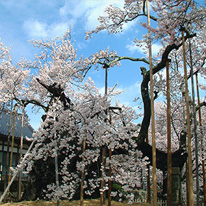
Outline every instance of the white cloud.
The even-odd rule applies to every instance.
[[[69,26],[71,26],[67,23],[60,23],[56,24],[52,24],[52,25],[48,27],[48,32],[50,32],[50,35],[53,37],[55,37],[63,35],[65,32],[65,31],[69,30]]]
[[[119,92],[121,93],[113,98],[112,104],[115,104],[115,98],[119,103],[119,104],[123,105],[123,104],[127,106],[136,106],[137,103],[134,102],[135,98],[139,97],[141,93],[141,83],[139,82],[137,82],[127,87],[118,86],[115,88],[115,92]],[[103,95],[105,94],[105,87],[100,87],[99,90],[100,94]]]
[[[122,87],[116,89],[120,91],[124,91],[119,95],[115,97],[115,98],[120,105],[124,105],[128,107],[132,107],[135,111],[137,114],[141,114],[143,112],[141,107],[144,106],[141,103],[141,97],[140,100],[135,101],[135,99],[139,98],[141,95],[141,83],[139,82],[134,83],[136,84],[131,85],[128,87]],[[115,100],[113,100],[112,103],[113,105],[115,102]]]
[[[136,52],[142,53],[143,54],[148,55],[148,53],[147,49],[144,48],[146,47],[142,47],[136,46],[137,45],[133,43],[131,44],[127,44],[126,47],[132,54]],[[152,53],[153,55],[157,55],[157,54],[162,47],[160,44],[155,43],[153,44],[152,45]]]
[[[59,23],[47,24],[43,22],[41,22],[37,20],[26,20],[23,25],[23,28],[29,37],[29,38],[33,38],[37,39],[42,38],[40,39],[51,38],[55,38],[55,37],[63,35],[69,28],[69,22],[65,23]]]
[[[23,27],[29,36],[29,37],[36,38],[43,37],[43,38],[47,37],[47,33],[46,29],[47,25],[38,21],[34,20],[35,21],[29,20],[28,20],[24,22]]]
[[[91,8],[88,10],[87,11],[85,15],[85,16],[87,19],[86,23],[85,21],[85,26],[84,26],[86,30],[90,30],[95,29],[95,27],[99,24],[98,19],[99,16],[104,14],[104,8],[102,5],[101,7]]]
[[[158,55],[157,54],[162,47],[162,45],[158,44],[153,44],[152,47],[152,51],[154,55]]]
[[[131,29],[135,26],[136,26],[138,19],[134,19],[133,21],[130,21],[123,25],[123,32]],[[135,28],[135,33],[138,33],[138,29]]]
[[[143,53],[143,52],[142,48],[141,48],[137,46],[133,43],[131,44],[127,44],[126,47],[132,54],[136,52],[138,52]]]
[[[89,30],[95,29],[96,25],[98,25],[99,24],[98,19],[99,16],[104,15],[105,8],[110,5],[113,4],[118,7],[122,8],[124,4],[124,0],[103,0],[105,1],[99,0],[79,0],[78,3],[78,4],[74,1],[70,2],[72,1],[66,2],[66,4],[62,7],[60,8],[59,13],[63,18],[70,16],[73,20],[75,23],[79,18],[84,19],[84,26],[83,24],[84,29]],[[126,29],[132,24],[128,24],[125,26],[125,30]]]
[[[135,98],[138,98],[136,97],[140,96],[140,90],[141,84],[139,82],[135,82],[137,83],[133,84],[128,87],[120,87],[116,86],[118,87],[114,90],[120,91],[124,91],[113,99],[115,99],[121,104],[125,104],[127,106],[135,106],[137,103],[134,102]]]
[[[99,90],[99,93],[102,95],[106,94],[105,93],[105,87],[101,87]]]

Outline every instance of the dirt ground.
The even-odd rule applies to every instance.
[[[45,201],[38,200],[36,201],[27,201],[11,203],[6,203],[0,205],[4,206],[56,206],[57,204],[57,202]],[[65,201],[60,201],[60,206],[78,206],[80,205],[80,201],[67,201],[63,200]],[[99,200],[97,199],[93,199],[95,200],[84,200],[84,206],[98,206],[99,204]],[[124,203],[112,201],[112,206],[125,206],[129,204],[125,203]],[[150,206],[150,204],[142,203],[134,203],[129,205],[136,206]],[[107,201],[105,205],[105,206],[107,205]]]

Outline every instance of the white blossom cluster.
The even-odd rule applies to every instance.
[[[54,183],[48,185],[46,192],[46,198],[54,198],[61,197],[71,199],[79,189],[80,185],[82,172],[84,172],[84,190],[87,195],[91,195],[99,189],[103,174],[105,185],[101,192],[108,190],[108,181],[111,180],[121,186],[121,190],[112,193],[113,197],[117,195],[121,199],[125,197],[134,198],[132,191],[140,184],[142,176],[146,176],[146,170],[147,161],[137,149],[137,142],[134,138],[138,137],[138,126],[132,122],[139,117],[132,108],[117,105],[111,105],[112,98],[119,93],[112,88],[107,95],[101,95],[91,78],[82,83],[88,71],[93,67],[97,68],[100,66],[104,69],[108,67],[119,66],[121,60],[125,59],[133,61],[139,61],[149,64],[147,58],[118,57],[116,51],[102,50],[86,58],[77,56],[77,52],[72,44],[70,32],[68,30],[63,37],[45,42],[41,40],[30,42],[42,51],[33,62],[22,59],[14,66],[9,54],[10,48],[5,47],[0,42],[0,101],[1,105],[13,101],[34,105],[43,109],[46,114],[46,118],[42,123],[38,131],[33,135],[39,138],[32,151],[26,155],[23,164],[27,166],[27,172],[31,171],[35,161],[42,160],[46,161],[50,158],[60,157],[58,171],[61,178],[59,187]],[[205,8],[190,0],[158,0],[150,1],[152,10],[150,17],[152,22],[150,27],[146,21],[147,14],[145,0],[125,0],[124,8],[119,8],[111,4],[105,11],[105,16],[99,17],[100,25],[93,30],[86,33],[86,39],[94,33],[107,30],[109,34],[123,31],[124,25],[132,21],[139,20],[141,25],[151,31],[140,38],[136,38],[133,43],[142,48],[146,55],[151,39],[152,43],[160,41],[162,48],[153,60],[154,76],[154,90],[158,95],[162,95],[162,101],[156,102],[155,108],[156,122],[156,132],[157,148],[166,152],[166,103],[164,102],[166,94],[166,76],[161,65],[163,57],[161,55],[168,51],[171,45],[175,48],[169,52],[170,64],[171,106],[172,136],[173,140],[172,151],[176,151],[180,146],[180,134],[186,129],[184,107],[185,107],[184,92],[182,49],[182,38],[180,26],[184,27],[184,36],[193,35],[197,32],[196,36],[191,39],[193,62],[191,64],[189,38],[186,42],[187,66],[192,67],[205,79],[206,39]],[[198,125],[198,137],[201,142],[203,158],[205,153],[205,118],[202,126]],[[101,164],[101,153],[103,146],[111,150],[113,154],[111,160],[106,156],[105,165]],[[109,166],[112,170],[112,177],[108,177]],[[87,148],[82,152],[82,147],[84,140]],[[158,182],[162,182],[160,173],[158,170]],[[206,89],[203,83],[200,88]],[[205,117],[205,108],[202,112]],[[157,72],[158,65],[160,70]],[[187,75],[190,75],[189,69]],[[149,73],[145,71],[145,75]]]
[[[40,130],[34,135],[40,137],[32,153],[32,160],[28,164],[28,170],[32,169],[31,165],[36,160],[41,159],[45,160],[49,157],[55,157],[56,153],[64,155],[64,159],[60,162],[60,169],[59,173],[62,177],[62,181],[59,189],[53,184],[48,186],[47,197],[54,197],[58,194],[62,197],[71,199],[79,187],[80,182],[81,172],[84,171],[85,175],[85,183],[84,185],[86,194],[92,194],[95,190],[99,188],[101,179],[100,170],[98,170],[101,148],[105,146],[114,152],[120,149],[124,150],[126,154],[122,155],[113,155],[111,161],[106,157],[106,170],[111,166],[113,173],[111,180],[123,186],[125,193],[137,186],[140,179],[138,171],[143,168],[145,169],[146,161],[141,158],[141,153],[136,150],[136,144],[132,137],[138,135],[131,120],[136,120],[136,114],[131,108],[123,107],[117,107],[113,109],[109,109],[111,100],[108,96],[102,96],[94,85],[90,78],[79,91],[72,96],[73,105],[71,110],[64,110],[61,102],[57,101],[53,103],[47,114],[47,118],[42,124]],[[84,139],[86,142],[86,150],[82,154],[82,146]],[[109,177],[106,171],[104,181],[108,182]],[[90,168],[95,166],[96,170]],[[84,161],[81,159],[84,155]],[[54,147],[58,144],[58,148]]]
[[[27,166],[27,172],[31,171],[36,160],[42,160],[46,162],[48,158],[55,158],[56,155],[65,157],[59,162],[59,174],[61,177],[60,188],[55,187],[55,183],[48,185],[47,198],[55,198],[58,196],[71,199],[78,189],[80,184],[80,178],[83,170],[85,174],[85,181],[84,186],[86,194],[91,194],[100,187],[101,175],[101,171],[105,171],[104,177],[107,186],[108,182],[108,172],[109,162],[113,172],[111,179],[126,188],[126,179],[131,182],[130,189],[136,186],[132,183],[139,181],[139,176],[135,173],[140,167],[144,168],[146,163],[143,159],[140,165],[141,153],[136,151],[136,144],[132,137],[137,136],[138,132],[135,124],[131,123],[138,118],[133,109],[125,106],[111,105],[112,98],[118,94],[113,88],[108,90],[108,95],[101,95],[90,77],[85,83],[80,83],[89,69],[94,65],[100,65],[104,68],[109,63],[113,61],[117,56],[116,52],[104,51],[100,51],[87,58],[77,57],[76,51],[71,43],[70,33],[67,31],[63,37],[44,42],[42,40],[30,42],[35,46],[41,49],[40,55],[36,55],[36,60],[32,62],[22,59],[14,67],[9,54],[9,50],[1,44],[1,57],[4,58],[0,64],[1,74],[1,82],[0,87],[2,91],[0,97],[2,103],[6,103],[14,100],[21,103],[32,104],[41,108],[46,112],[46,118],[41,124],[40,129],[33,135],[38,139],[32,151],[25,156],[25,160],[19,166],[19,168]],[[112,156],[112,162],[107,157],[105,165],[100,168],[100,156],[102,147],[106,147],[116,154]],[[67,109],[59,97],[52,97],[51,89],[59,89],[65,94],[64,98],[69,97],[71,105]],[[118,150],[124,151],[124,159],[118,157]],[[82,154],[82,144],[85,139],[86,143],[86,150]],[[120,65],[118,60],[108,66]],[[38,72],[31,75],[31,70]],[[106,185],[104,190],[109,189]],[[125,167],[119,168],[121,164]],[[95,167],[94,171],[91,167]],[[118,173],[122,173],[120,177]],[[130,164],[133,166],[126,166]]]

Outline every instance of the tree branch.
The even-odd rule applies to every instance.
[[[16,100],[21,106],[22,104],[26,107],[28,104],[32,104],[40,107],[46,112],[48,111],[48,107],[42,104],[38,101],[33,99],[34,100],[21,100],[17,98],[14,98],[15,102]]]
[[[107,65],[109,66],[119,61],[124,60],[139,61],[143,62],[147,64],[149,64],[149,61],[147,59],[143,58],[135,58],[124,56],[120,57],[118,57],[114,60],[108,63]]]
[[[52,94],[54,95],[52,96],[59,98],[59,99],[63,104],[65,108],[66,110],[66,108],[70,108],[73,104],[70,99],[71,98],[66,97],[66,96],[63,89],[60,84],[55,83],[52,85],[47,85],[43,83],[40,79],[36,78],[36,79],[38,82],[40,84],[49,92]]]
[[[142,151],[143,155],[148,157],[150,160],[150,164],[152,164],[152,150],[151,145],[150,145],[145,141],[148,135],[149,125],[150,125],[151,111],[151,100],[149,94],[150,71],[147,71],[145,67],[140,67],[143,77],[143,79],[141,85],[141,93],[144,106],[144,114],[139,134],[137,137],[133,137],[136,141],[138,145],[138,150]],[[179,49],[182,45],[182,41],[179,45],[174,44],[170,45],[168,45],[162,55],[162,57],[161,61],[157,65],[153,67],[153,74],[157,73],[159,71],[165,67],[168,60],[168,57],[171,51]],[[187,154],[183,147],[174,152],[172,155],[172,165],[174,166],[183,167],[184,164],[187,158]],[[167,153],[164,152],[157,149],[156,151],[157,161],[157,168],[158,168],[164,171],[167,166]],[[185,39],[191,38],[195,36],[197,34],[191,34],[191,35],[187,33]]]
[[[201,107],[206,106],[206,102],[205,101],[196,106],[196,111],[198,111]]]

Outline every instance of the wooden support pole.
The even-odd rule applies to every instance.
[[[104,181],[105,165],[105,160],[106,152],[106,148],[105,144],[102,148],[102,158],[101,162],[102,160],[101,164],[102,162],[101,168],[102,172],[100,173],[102,173],[101,178],[102,178],[101,182],[100,193],[100,206],[101,206],[105,203],[105,199],[106,193],[104,191],[104,187],[105,181]],[[106,65],[104,66],[105,72],[105,96],[107,95],[108,81],[108,66]]]
[[[4,189],[5,191],[8,181],[9,165],[9,153],[10,143],[11,129],[11,125],[12,117],[13,111],[12,113],[13,107],[13,100],[12,98],[11,103],[10,115],[9,120],[8,134],[7,147],[6,162],[6,171],[4,183]]]
[[[151,193],[150,184],[151,186],[150,181],[150,166],[148,163],[147,168],[147,203],[151,204]],[[148,136],[147,134],[146,140],[147,144],[149,141],[148,140]]]
[[[105,157],[104,159],[105,153],[104,147],[102,147],[102,159],[101,168],[102,172],[101,173],[101,179],[102,177],[101,182],[100,197],[100,206],[102,206],[104,201],[104,191],[103,193],[104,185],[104,168],[105,160],[104,162]]]
[[[55,157],[55,169],[56,183],[57,190],[59,190],[59,179],[58,164],[58,153],[57,146],[57,142],[55,142],[55,154],[56,152]],[[59,196],[57,196],[57,206],[60,206],[60,203]],[[55,135],[56,137],[56,134]]]
[[[193,206],[194,205],[193,196],[193,182],[192,165],[192,158],[191,141],[191,132],[190,119],[189,102],[188,86],[187,77],[186,57],[185,45],[185,41],[184,32],[182,29],[182,36],[183,52],[183,56],[184,70],[185,88],[186,107],[187,121],[187,130],[188,148],[188,165],[189,181],[189,185],[188,183],[189,189],[188,196],[189,194],[189,200],[188,202],[189,206]]]
[[[199,165],[199,153],[198,155],[199,146],[197,136],[197,126],[196,111],[195,100],[194,83],[194,77],[193,64],[192,53],[191,42],[189,39],[189,47],[190,59],[191,77],[191,85],[192,95],[193,115],[193,119],[194,123],[193,132],[195,139],[195,149],[196,173],[196,206],[199,206]]]
[[[170,88],[169,71],[169,61],[167,61],[166,66],[166,70],[167,88],[167,206],[172,206],[172,163],[171,142],[171,114],[170,97]]]
[[[17,108],[19,106],[15,105],[14,119],[13,123],[13,127],[12,140],[11,148],[10,159],[9,170],[8,183],[8,185],[11,179],[11,168],[12,166],[13,152],[14,141],[15,129],[16,118]]]
[[[23,141],[23,134],[24,120],[24,103],[22,106],[22,113],[21,128],[21,133],[20,146],[20,150],[19,163],[20,163],[22,159],[22,155]],[[22,175],[20,170],[19,174],[19,178],[18,191],[18,199],[20,202],[21,198],[21,192],[22,194],[21,189],[21,177]]]
[[[54,144],[55,144],[54,146],[55,152],[54,156],[55,155],[54,160],[55,162],[54,161],[55,165],[55,175],[56,187],[57,189],[55,190],[59,191],[59,178],[58,163],[58,152],[57,137],[57,131],[55,127],[55,123],[57,118],[56,117],[55,111],[56,113],[55,109],[54,112],[53,110],[54,114],[53,121],[54,119],[53,127],[55,128],[54,135],[54,142],[55,140]],[[57,206],[60,206],[60,199],[58,195],[58,191],[57,194],[57,198],[56,196],[57,200],[56,198],[57,202]],[[56,102],[56,99],[54,99],[54,102]]]
[[[108,66],[105,66],[105,97],[107,95],[108,91]]]
[[[108,192],[108,206],[111,206],[111,197],[112,183],[111,177],[112,175],[111,161],[112,155],[112,151],[110,147],[109,150],[109,172],[108,176],[109,174],[108,187],[109,187]],[[112,117],[110,112],[110,124],[112,124]]]
[[[1,197],[0,200],[0,204],[1,204],[6,195],[10,188],[10,187],[12,184],[15,178],[18,174],[20,170],[16,169],[16,171],[15,171],[13,176],[11,180],[4,191],[4,192]],[[27,155],[31,150],[33,146],[37,139],[36,137],[32,142],[28,150],[27,151],[27,152],[22,160],[21,164],[19,165],[23,167],[25,163],[26,158],[28,157]]]
[[[186,162],[185,168],[186,166],[185,176],[186,174],[186,205],[189,206],[189,180],[188,167],[188,159]]]
[[[152,51],[151,38],[151,34],[150,30],[148,30],[149,36],[149,54],[150,72],[150,89],[151,107],[151,119],[152,141],[152,156],[153,174],[153,206],[157,206],[157,183],[156,166],[156,149],[155,132],[155,126],[154,109],[154,103],[153,86],[153,76],[152,59]],[[150,27],[150,19],[149,8],[149,4],[148,0],[147,1],[147,14],[148,24]]]
[[[81,173],[81,184],[80,199],[80,206],[83,206],[84,204],[84,196],[83,198],[84,194],[84,187],[83,189],[84,185],[84,179],[85,173],[84,168]],[[84,154],[86,147],[86,138],[84,138],[82,145],[82,162],[84,163],[85,162],[85,158]]]
[[[201,142],[202,161],[202,165],[203,179],[203,184],[204,200],[204,206],[206,206],[206,182],[205,167],[205,154],[204,152],[203,137],[202,124],[201,109],[200,107],[198,111],[199,117],[200,131],[202,135]],[[198,105],[200,105],[200,100],[198,80],[198,73],[196,73],[196,87],[197,93]]]

